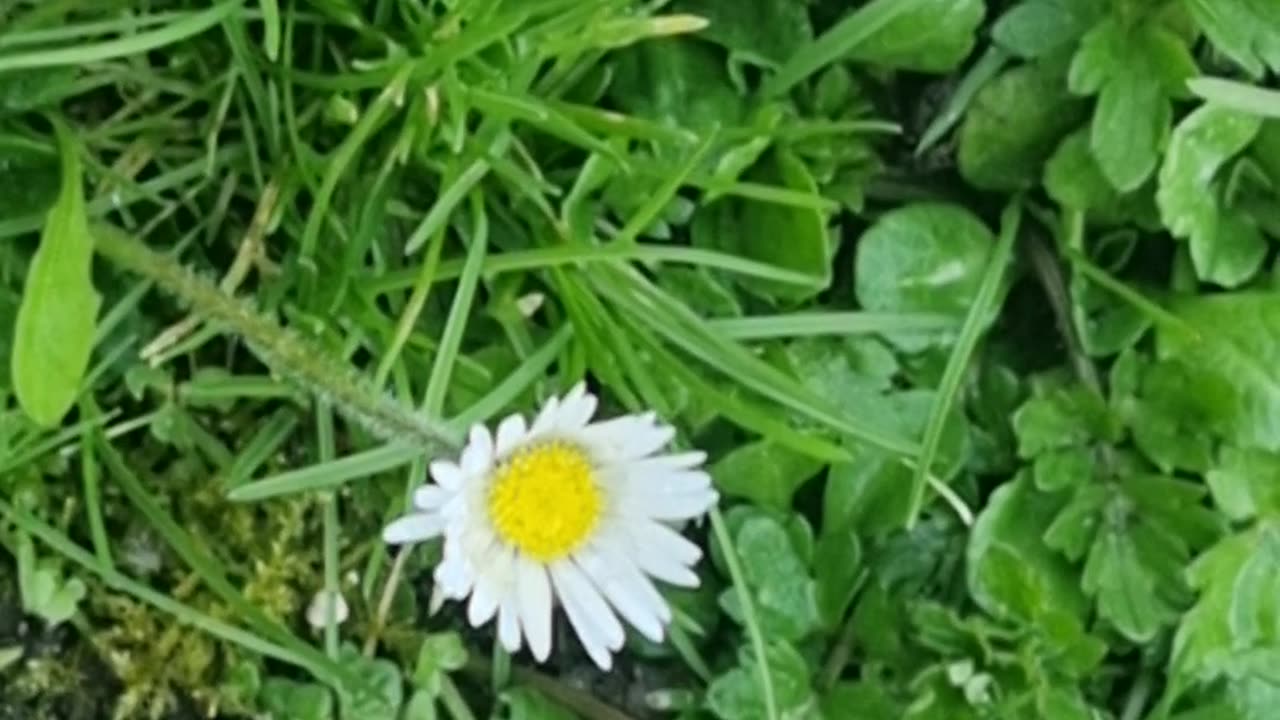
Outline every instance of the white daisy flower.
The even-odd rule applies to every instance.
[[[672,527],[704,514],[718,501],[700,452],[662,453],[675,431],[647,412],[592,423],[598,400],[580,382],[563,398],[551,398],[530,425],[518,414],[503,419],[493,436],[484,426],[473,427],[458,462],[436,461],[429,466],[433,481],[415,490],[415,511],[390,523],[383,538],[394,545],[444,536],[443,559],[434,574],[439,590],[449,599],[469,598],[468,621],[477,627],[497,616],[499,642],[511,653],[526,643],[537,660],[544,661],[550,654],[553,601],[561,603],[575,632],[593,661],[607,671],[625,639],[620,617],[649,639],[660,643],[672,614],[652,579],[692,588],[700,581],[691,568],[701,558],[701,550]]]

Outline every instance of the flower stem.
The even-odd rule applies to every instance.
[[[100,224],[94,230],[97,251],[101,256],[120,267],[146,277],[199,314],[240,335],[272,370],[332,403],[335,407],[379,437],[390,440],[406,440],[434,448],[455,447],[460,439],[442,423],[407,408],[381,393],[369,381],[298,333],[282,326],[273,318],[258,311],[249,304],[224,292],[210,280],[199,275],[170,256],[156,252],[117,228]]]

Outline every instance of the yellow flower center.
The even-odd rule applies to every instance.
[[[518,450],[495,470],[487,499],[491,520],[501,538],[536,560],[550,562],[568,555],[583,543],[597,524],[602,513],[602,497],[596,484],[590,459],[579,447],[560,441],[550,441]]]

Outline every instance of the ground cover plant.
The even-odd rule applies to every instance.
[[[156,1],[0,0],[0,719],[229,718],[404,720],[842,719],[1256,720],[1280,714],[1280,274],[1280,90],[1280,5],[1270,0],[282,0]],[[569,601],[545,636],[502,619],[480,623],[439,577],[451,540],[399,546],[390,524],[454,485],[430,463],[457,460],[472,425],[498,426],[585,387],[603,418],[637,414],[675,430],[658,451],[703,461],[714,490],[672,523],[697,583],[657,583],[668,617],[656,633],[624,596],[607,596],[629,627],[604,662]],[[544,482],[542,516],[554,525],[581,496]]]

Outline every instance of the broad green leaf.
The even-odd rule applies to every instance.
[[[882,536],[905,526],[910,517],[914,476],[913,469],[892,455],[864,445],[850,447],[852,461],[831,465],[823,495],[823,533],[853,528],[863,535]],[[881,396],[867,396],[862,401],[863,406],[876,408],[875,413],[887,425],[905,434],[918,434],[922,432],[933,402],[933,392],[916,390]],[[934,470],[940,479],[948,482],[958,474],[969,456],[969,437],[968,426],[959,408],[953,408],[945,428]]]
[[[718,489],[730,496],[746,498],[764,507],[786,510],[790,508],[793,495],[799,487],[818,473],[822,465],[811,457],[767,441],[757,441],[734,449],[711,468],[711,474]]]
[[[859,718],[859,720],[899,720],[902,716],[902,708],[885,685],[874,680],[864,680],[856,682],[840,682],[822,698],[822,708],[825,718]]]
[[[413,684],[417,687],[426,690],[434,697],[441,691],[443,677],[448,673],[457,670],[465,666],[468,654],[459,635],[455,631],[430,634],[422,642],[412,676]]]
[[[998,19],[992,29],[992,35],[997,44],[1011,53],[1024,58],[1039,58],[1048,56],[1070,47],[1101,18],[1107,7],[1103,0],[1027,0],[1013,6]]]
[[[1268,67],[1274,72],[1280,72],[1280,6],[1270,0],[1188,0],[1187,5],[1196,22],[1216,47],[1246,70],[1253,77],[1260,78]]]
[[[1266,253],[1267,245],[1259,230],[1248,217],[1222,207],[1215,176],[1227,161],[1247,147],[1261,128],[1261,119],[1243,112],[1205,105],[1186,117],[1174,131],[1159,177],[1157,200],[1165,225],[1174,236],[1189,239],[1193,264],[1200,279],[1229,287],[1235,287],[1249,280],[1259,269]]]
[[[1135,371],[1137,387],[1122,393],[1113,389],[1113,403],[1129,428],[1135,446],[1154,464],[1164,472],[1180,470],[1202,473],[1213,465],[1214,434],[1206,431],[1205,419],[1231,413],[1231,394],[1210,390],[1209,386],[1215,382],[1175,358],[1168,361],[1138,364]],[[1197,388],[1189,393],[1187,388]]]
[[[903,8],[897,16],[852,49],[848,56],[852,60],[896,69],[941,73],[953,70],[970,54],[975,42],[975,33],[985,14],[984,0],[896,0]]]
[[[1060,139],[1086,117],[1086,104],[1069,94],[1058,74],[1037,64],[1027,64],[1006,71],[991,81],[979,92],[967,113],[960,131],[957,159],[961,175],[973,185],[982,189],[1011,191],[1032,186],[1040,178],[1042,165]]]
[[[436,700],[434,695],[428,691],[419,689],[413,692],[405,706],[402,720],[437,720],[439,714],[436,708]]]
[[[62,158],[62,179],[58,198],[46,217],[39,247],[31,263],[16,321],[11,370],[15,393],[25,412],[38,424],[48,427],[57,426],[75,401],[92,352],[95,322],[100,300],[92,284],[93,241],[89,230],[82,185],[78,144],[65,126],[58,122],[57,127]]]
[[[1075,688],[1069,690],[1059,687],[1054,687],[1038,694],[1037,701],[1038,717],[1042,720],[1095,720],[1098,716]]]
[[[1249,520],[1260,514],[1274,515],[1280,512],[1280,454],[1253,448],[1224,447],[1221,452],[1219,464],[1205,474],[1205,480],[1212,494],[1215,504],[1228,518],[1238,521]]]
[[[638,44],[617,53],[616,77],[610,85],[610,96],[625,112],[696,130],[737,124],[745,114],[743,100],[730,84],[722,61],[717,58],[713,48],[693,40],[681,38],[667,38]]]
[[[822,534],[815,547],[813,564],[816,587],[816,596],[820,619],[827,628],[833,630],[840,625],[857,589],[857,578],[863,571],[861,560],[862,551],[858,536],[853,529]]]
[[[808,13],[804,5],[786,0],[682,0],[670,6],[675,10],[705,18],[709,24],[697,37],[722,45],[735,55],[757,63],[776,64],[783,62],[805,43],[812,40],[813,32]]]
[[[1248,650],[1275,646],[1280,640],[1275,619],[1280,615],[1280,530],[1270,521],[1224,539],[1197,558],[1187,571],[1188,582],[1201,593],[1195,606],[1183,616],[1174,639],[1170,671],[1180,679],[1191,679],[1207,682],[1229,673],[1237,674]]]
[[[1046,492],[1055,492],[1073,487],[1090,481],[1093,477],[1093,469],[1096,459],[1089,449],[1076,447],[1048,451],[1035,457],[1033,475],[1037,488]]]
[[[24,533],[17,537],[18,587],[24,611],[41,619],[50,627],[59,625],[74,617],[80,602],[87,593],[87,588],[79,578],[64,579],[56,564],[46,561],[41,561],[36,557],[33,540]]]
[[[1254,446],[1273,451],[1280,451],[1280,294],[1257,292],[1242,292],[1192,297],[1178,300],[1170,309],[1197,333],[1192,335],[1174,328],[1162,329],[1158,336],[1162,353],[1186,370],[1179,392],[1188,398],[1198,400],[1199,416],[1196,420],[1201,432],[1208,428],[1240,447]]]
[[[1061,506],[1061,501],[1038,492],[1028,477],[1022,476],[999,487],[989,500],[972,529],[967,550],[967,576],[970,593],[979,606],[996,617],[1018,617],[1031,621],[1027,614],[1057,611],[1081,616],[1088,605],[1080,590],[1078,574],[1064,559],[1045,544],[1041,536]]]
[[[1183,93],[1185,80],[1196,73],[1195,62],[1181,39],[1157,23],[1142,23],[1129,26],[1112,17],[1098,24],[1084,37],[1071,65],[1068,86],[1077,94],[1099,96],[1091,125],[1091,148],[1101,170],[1115,188],[1123,192],[1133,191],[1146,180],[1154,169],[1172,121],[1170,96]]]
[[[748,289],[767,298],[788,301],[798,301],[810,298],[825,289],[831,281],[831,243],[828,236],[826,214],[814,209],[794,207],[737,198],[726,198],[702,208],[695,218],[692,232],[695,244],[708,246],[813,278],[810,284],[779,283],[756,278],[739,277],[738,282]],[[743,179],[817,196],[817,185],[804,163],[793,153],[782,148],[768,153]]]
[[[401,706],[404,700],[404,689],[399,668],[391,661],[380,658],[367,658],[354,646],[348,645],[343,647],[340,657],[343,666],[350,669],[363,681],[361,687],[350,693],[341,693],[342,717],[357,717],[369,720],[398,720]]]
[[[770,637],[799,640],[817,628],[819,618],[815,585],[787,530],[775,518],[765,515],[749,517],[736,534],[735,541],[747,583],[756,603],[756,612],[762,627]],[[740,615],[735,591],[728,588],[721,597],[722,604],[736,616]]]
[[[765,651],[774,689],[776,706],[780,716],[792,720],[822,720],[810,680],[810,670],[805,660],[795,648],[784,642],[775,640],[770,642]],[[739,664],[727,672],[715,678],[707,688],[706,697],[707,709],[719,720],[771,720],[765,710],[766,704],[760,690],[759,674],[753,654],[745,648],[739,655]]]
[[[899,312],[930,312],[963,318],[976,295],[991,251],[995,245],[992,233],[976,216],[960,206],[936,203],[916,203],[888,212],[863,234],[857,245],[855,264],[855,290],[860,304],[867,310]],[[907,350],[920,350],[935,342],[931,336],[905,332],[886,334],[891,341]]]
[[[1040,389],[1013,414],[1013,428],[1018,439],[1019,455],[1025,458],[1032,458],[1048,451],[1077,447],[1095,440],[1115,438],[1119,431],[1104,402],[1096,393],[1082,386],[1074,385],[1064,387],[1052,386]]]
[[[325,687],[317,684],[301,683],[278,677],[270,677],[264,682],[259,699],[262,709],[274,720],[330,720],[335,717],[335,711],[332,693]]]
[[[1091,221],[1107,224],[1119,224],[1132,219],[1145,227],[1158,227],[1159,221],[1151,193],[1140,191],[1128,194],[1120,194],[1103,174],[1089,147],[1089,131],[1083,130],[1067,136],[1045,164],[1043,178],[1044,188],[1051,198],[1062,207],[1085,212]]]
[[[1248,83],[1212,77],[1200,77],[1188,80],[1188,86],[1194,94],[1214,105],[1241,111],[1265,118],[1280,118],[1280,91],[1272,90]]]
[[[1134,642],[1143,643],[1151,641],[1160,627],[1177,616],[1176,610],[1163,601],[1157,591],[1156,581],[1140,559],[1139,552],[1130,536],[1117,528],[1111,528],[1098,535],[1085,566],[1081,585],[1085,591],[1096,596],[1100,614],[1114,623],[1119,631]]]

